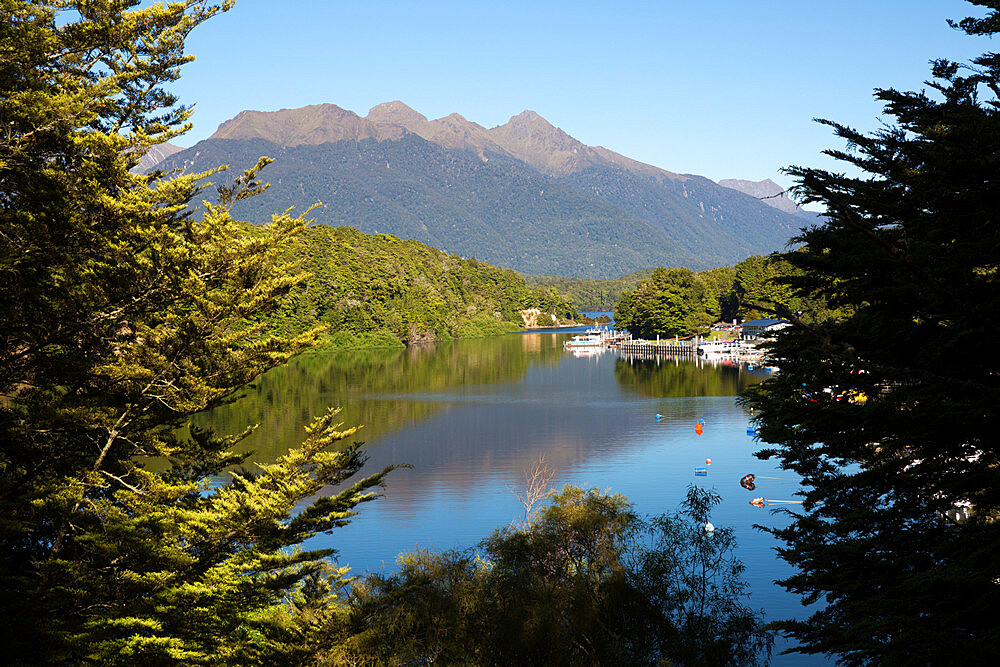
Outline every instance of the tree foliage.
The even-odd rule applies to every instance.
[[[128,173],[147,148],[185,130],[189,112],[165,89],[191,57],[184,54],[184,39],[196,26],[227,6],[192,0],[150,5],[132,0],[0,2],[0,383],[0,603],[6,614],[2,634],[6,660],[15,663],[85,662],[194,663],[252,663],[285,654],[307,627],[289,606],[308,577],[334,585],[342,573],[319,563],[325,552],[292,551],[287,548],[348,521],[358,503],[370,499],[382,473],[325,493],[302,509],[300,503],[357,472],[364,458],[356,445],[328,452],[330,444],[351,435],[330,412],[314,422],[302,447],[269,466],[222,476],[246,458],[232,453],[239,436],[222,439],[203,429],[178,430],[188,416],[226,400],[234,390],[316,340],[315,330],[284,338],[261,336],[260,322],[304,276],[285,264],[280,255],[306,222],[285,214],[254,230],[230,217],[231,206],[264,190],[256,172],[268,162],[263,158],[196,211],[191,205],[211,174],[138,176]]]
[[[685,268],[657,269],[633,290],[623,292],[615,310],[615,323],[640,338],[686,336],[706,332],[714,322],[793,315],[805,322],[821,322],[842,317],[842,309],[835,308],[815,290],[794,291],[787,283],[803,272],[790,259],[797,251],[766,256],[751,256],[732,267],[720,267],[695,274]]]
[[[625,293],[615,310],[615,321],[621,327],[629,330],[633,336],[641,338],[653,338],[659,336],[686,336],[692,334],[711,323],[705,322],[705,318],[697,307],[703,299],[704,292],[701,284],[690,270],[681,268],[665,269],[661,267],[655,270],[650,278],[639,285],[634,292]]]
[[[612,311],[624,293],[635,289],[638,284],[652,275],[652,268],[628,274],[619,278],[601,279],[570,278],[553,275],[526,275],[525,280],[529,286],[555,289],[564,298],[582,311]]]
[[[353,590],[347,624],[339,629],[342,642],[329,656],[332,661],[360,664],[409,664],[433,661],[448,664],[500,665],[513,664],[656,664],[663,661],[680,664],[757,664],[770,651],[771,637],[761,629],[761,615],[744,606],[743,566],[732,555],[735,544],[731,529],[704,530],[718,496],[692,486],[679,513],[644,519],[637,515],[623,496],[571,487],[552,494],[548,505],[526,524],[498,530],[476,550],[441,553],[422,551],[401,556],[399,573],[370,575]]]
[[[1000,306],[1000,226],[997,219],[996,188],[1000,165],[1000,56],[988,52],[966,67],[943,59],[935,62],[928,92],[875,91],[891,123],[871,135],[825,120],[849,147],[827,153],[858,170],[857,176],[799,167],[792,168],[802,200],[826,205],[825,220],[802,233],[803,249],[786,257],[799,272],[787,281],[799,294],[820,294],[846,315],[819,327],[801,321],[778,337],[771,351],[782,371],[750,392],[762,440],[772,444],[759,455],[778,458],[805,480],[805,503],[788,529],[774,531],[786,544],[779,552],[798,572],[782,582],[786,588],[825,605],[805,621],[780,624],[803,644],[802,651],[831,653],[847,664],[988,664],[1000,650],[1000,598],[998,594],[1000,538],[1000,463],[996,434],[1000,425],[1000,371],[988,351],[996,336]],[[1000,30],[1000,2],[976,0],[989,10],[985,17],[956,24],[970,34],[992,34]]]
[[[353,228],[312,225],[296,238],[286,252],[285,259],[311,274],[308,280],[292,289],[276,313],[266,318],[266,331],[284,335],[298,334],[318,326],[328,327],[328,337],[341,346],[363,347],[494,335],[523,327],[520,310],[536,307],[563,320],[578,317],[575,308],[550,289],[528,287],[523,278],[514,271],[448,254],[414,240],[403,240],[387,234],[366,235]]]

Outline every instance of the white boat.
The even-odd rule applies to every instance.
[[[587,330],[581,335],[573,336],[571,340],[564,342],[564,349],[602,348],[611,346],[615,346],[623,340],[628,340],[632,337],[626,332],[618,331],[608,327],[594,326]]]
[[[589,331],[584,334],[573,336],[572,339],[564,342],[564,349],[582,348],[604,347],[604,338],[600,332],[595,332]]]
[[[730,340],[718,340],[704,341],[699,344],[697,351],[698,355],[717,357],[736,357],[739,353],[740,342],[737,338]]]

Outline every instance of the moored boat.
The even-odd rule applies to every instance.
[[[573,338],[564,342],[564,348],[568,349],[577,348],[604,347],[604,339],[599,332],[588,331],[585,334],[573,336]]]

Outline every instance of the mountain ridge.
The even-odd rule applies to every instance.
[[[784,212],[808,217],[812,217],[811,213],[799,207],[788,197],[784,188],[768,178],[760,181],[755,181],[744,179],[725,179],[718,181],[719,185],[739,191],[754,197],[766,204]]]
[[[585,145],[530,109],[510,117],[506,123],[488,129],[455,113],[431,120],[398,100],[373,106],[364,117],[331,103],[269,112],[245,111],[223,123],[209,139],[166,159],[164,165],[194,171],[222,163],[242,165],[265,153],[276,159],[263,176],[273,184],[254,204],[241,202],[233,212],[254,216],[291,206],[323,201],[326,207],[313,211],[318,222],[393,234],[527,273],[555,273],[607,278],[658,265],[685,265],[695,270],[736,263],[748,256],[780,249],[798,230],[801,219],[748,195],[693,174],[680,174],[637,161],[603,147]]]

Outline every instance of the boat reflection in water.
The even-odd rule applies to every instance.
[[[600,346],[581,346],[568,348],[574,358],[595,358],[604,354],[609,349],[602,345]]]

